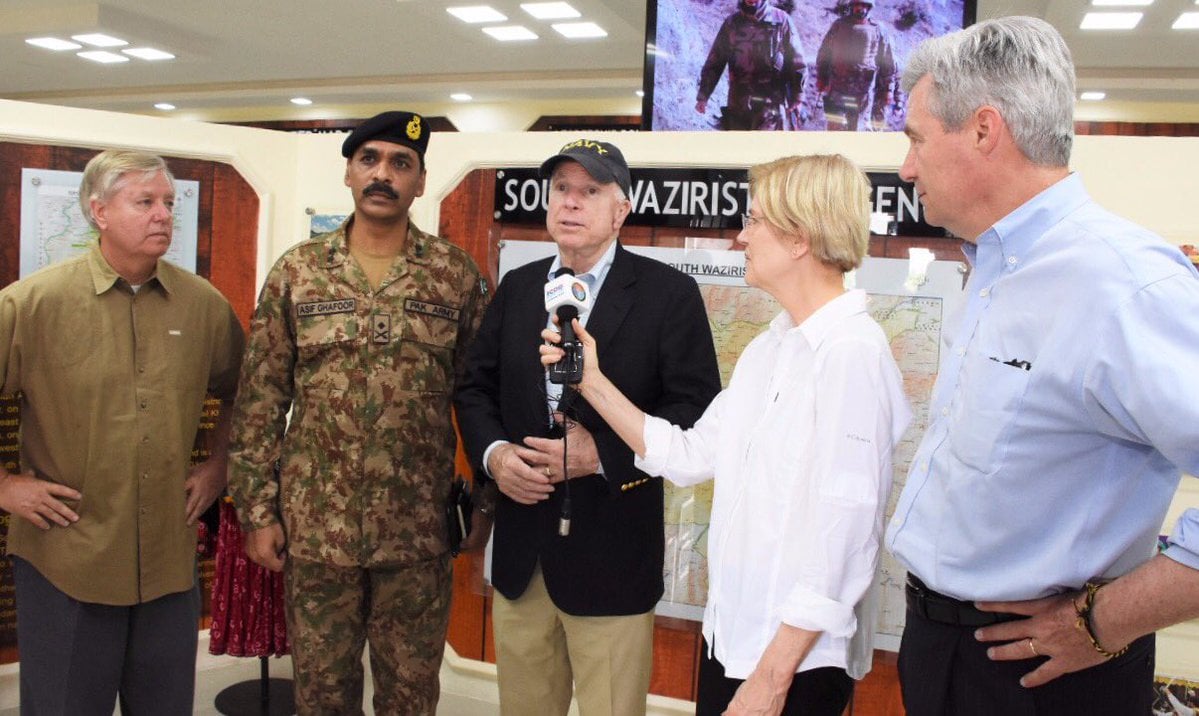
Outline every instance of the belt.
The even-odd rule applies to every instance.
[[[914,574],[909,573],[906,588],[906,601],[908,609],[931,621],[954,626],[969,627],[980,627],[1021,618],[1023,616],[1007,613],[982,611],[976,608],[973,602],[958,600],[939,593],[929,588]]]

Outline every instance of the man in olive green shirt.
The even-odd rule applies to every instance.
[[[88,252],[44,269],[0,291],[0,394],[21,394],[21,474],[0,470],[0,507],[11,514],[9,544],[16,583],[22,713],[111,715],[118,693],[124,713],[191,714],[199,607],[195,565],[196,520],[224,488],[229,411],[223,409],[215,429],[210,461],[188,469],[206,391],[232,404],[243,343],[242,330],[227,301],[206,281],[161,259],[171,242],[174,181],[161,157],[141,153],[107,151],[96,156],[86,167],[79,195],[84,214],[100,236]]]

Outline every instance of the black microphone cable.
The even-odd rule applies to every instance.
[[[563,497],[561,507],[558,530],[559,536],[566,537],[570,534],[572,509],[570,483],[567,470],[568,464],[568,454],[569,432],[578,422],[569,415],[574,410],[573,403],[577,396],[577,391],[569,384],[565,384],[555,407],[549,395],[546,396],[551,419],[550,437],[563,439],[562,473],[563,477],[562,488]],[[561,422],[556,422],[553,417],[555,413],[561,417]]]

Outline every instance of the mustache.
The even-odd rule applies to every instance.
[[[383,182],[375,181],[364,188],[363,193],[364,196],[377,193],[392,199],[398,199],[398,193],[389,185]]]

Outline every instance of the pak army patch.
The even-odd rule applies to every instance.
[[[442,318],[453,321],[457,321],[460,315],[460,310],[442,305],[411,299],[406,299],[404,306],[405,310],[426,315]]]
[[[388,344],[391,340],[391,314],[376,314],[372,316],[372,339],[375,344]]]
[[[296,304],[297,317],[307,317],[347,313],[353,313],[356,309],[356,298],[334,300],[306,302]]]

